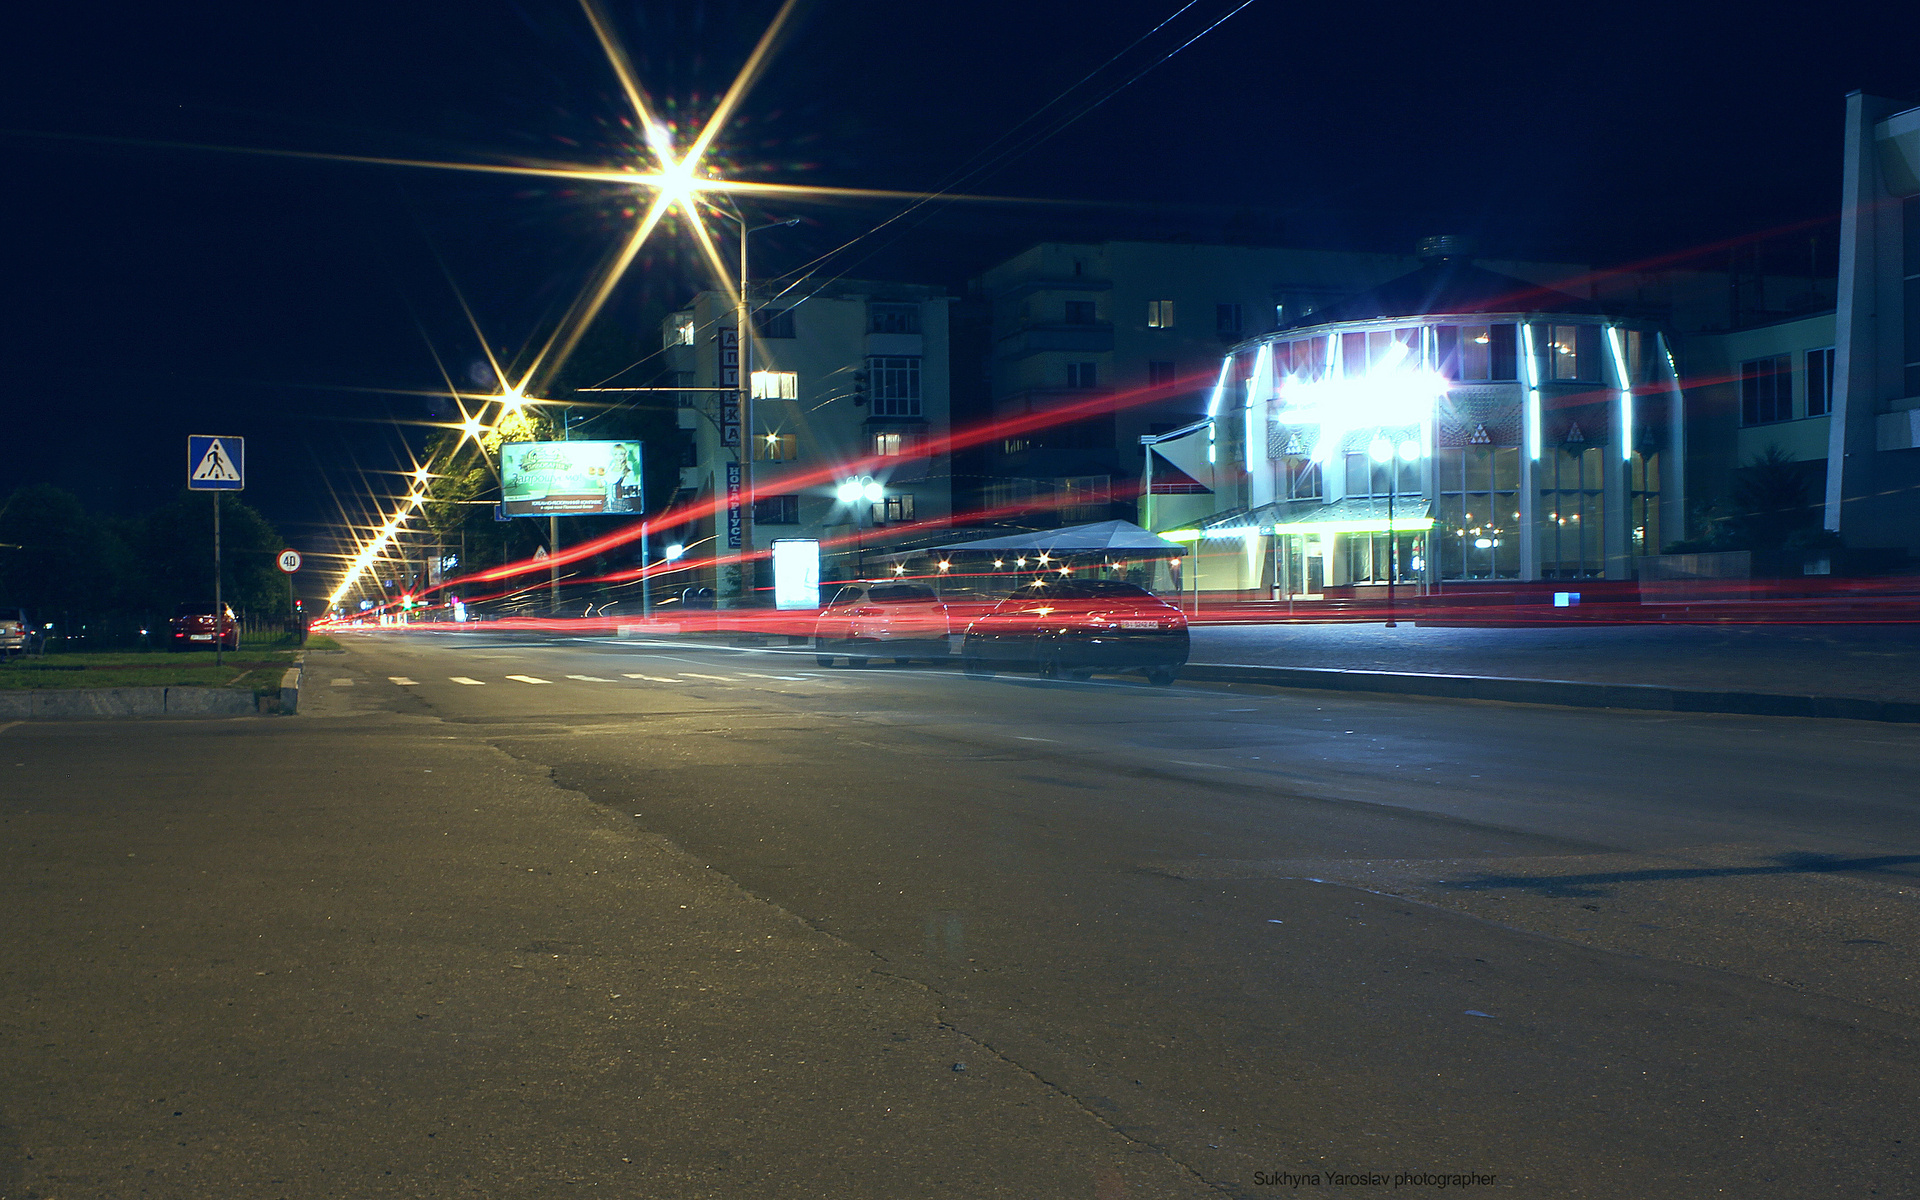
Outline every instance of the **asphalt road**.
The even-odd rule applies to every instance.
[[[1842,722],[1597,712],[1129,681],[974,680],[927,666],[825,669],[783,650],[378,634],[310,664],[302,716],[293,720],[15,726],[0,732],[12,776],[0,904],[44,918],[22,930],[8,972],[12,1155],[0,1145],[0,1195],[197,1195],[210,1180],[236,1195],[1127,1196],[1334,1194],[1700,1197],[1911,1195],[1920,1064],[1915,1041],[1920,729]],[[201,1120],[177,1148],[160,1114],[183,1086]],[[1392,1186],[1402,1172],[1478,1176],[1464,1183]]]

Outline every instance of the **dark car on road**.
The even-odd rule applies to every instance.
[[[967,627],[961,650],[963,669],[977,678],[1003,670],[1037,670],[1045,678],[1087,678],[1097,671],[1142,671],[1153,685],[1168,685],[1188,659],[1190,646],[1186,615],[1177,607],[1132,584],[1117,581],[1052,579],[1044,576],[1025,585]]]
[[[171,648],[181,650],[214,649],[216,638],[214,605],[207,603],[187,603],[179,606],[171,620],[169,642]],[[236,651],[240,645],[236,617],[229,606],[224,610],[219,625],[219,648]]]

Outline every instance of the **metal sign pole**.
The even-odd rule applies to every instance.
[[[222,587],[221,542],[220,516],[221,512],[221,494],[217,490],[212,493],[214,497],[213,520],[214,544],[214,582],[215,602],[213,618],[214,638],[216,649],[216,666],[224,666],[224,611]]]

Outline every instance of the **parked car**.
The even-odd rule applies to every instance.
[[[32,623],[23,609],[15,607],[0,607],[0,659],[29,652],[33,648],[34,638]]]
[[[943,660],[950,656],[948,610],[933,589],[922,584],[893,581],[857,581],[843,585],[821,613],[814,630],[818,665],[831,667],[837,655],[846,655],[850,667],[864,666],[870,657],[890,656],[903,665],[915,658]]]
[[[1087,679],[1096,671],[1143,671],[1152,685],[1169,685],[1190,655],[1187,618],[1179,608],[1134,585],[1116,581],[1062,579],[1056,582],[1043,577],[1024,586],[966,629],[961,650],[963,670],[974,677],[990,676],[1000,670],[1038,670],[1043,677]]]
[[[215,625],[214,606],[209,603],[187,603],[179,605],[170,623],[170,648],[186,650],[215,648]],[[219,630],[220,648],[237,651],[239,645],[238,625],[232,609],[228,606],[223,612]]]

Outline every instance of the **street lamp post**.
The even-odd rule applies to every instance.
[[[885,496],[885,487],[869,476],[845,480],[838,489],[837,498],[843,503],[853,508],[856,540],[856,576],[864,579],[864,543],[861,510],[883,503]]]
[[[1384,437],[1376,437],[1369,446],[1369,454],[1374,463],[1387,464],[1389,480],[1387,530],[1389,538],[1386,627],[1396,627],[1397,532],[1395,525],[1395,504],[1399,463],[1394,461],[1396,457],[1402,462],[1411,463],[1418,460],[1420,445],[1412,439],[1404,440],[1397,448]]]
[[[753,535],[752,512],[753,495],[751,446],[754,435],[752,375],[753,367],[753,340],[749,293],[749,235],[768,229],[798,225],[799,217],[757,225],[749,225],[742,211],[715,208],[716,212],[734,221],[739,229],[738,281],[736,319],[738,354],[737,378],[740,416],[740,428],[735,452],[739,473],[740,544],[736,560],[742,607],[751,602],[753,591],[751,582]]]

